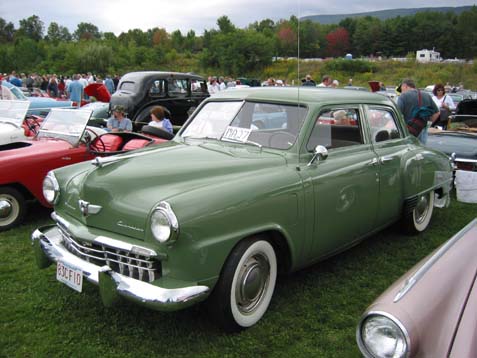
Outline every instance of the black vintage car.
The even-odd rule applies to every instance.
[[[451,117],[448,126],[448,130],[441,131],[431,128],[427,143],[428,147],[439,150],[450,156],[454,154],[455,160],[456,168],[462,170],[477,171],[477,100],[471,99],[465,99],[457,105],[456,113]]]
[[[157,71],[142,71],[128,73],[123,76],[119,83],[118,88],[111,98],[110,105],[110,109],[116,105],[121,105],[125,107],[129,118],[133,121],[137,130],[150,121],[150,109],[156,105],[160,105],[164,107],[169,111],[171,115],[170,119],[173,124],[179,126],[183,124],[190,114],[199,104],[203,100],[209,96],[205,79],[198,75],[190,73],[167,72]]]

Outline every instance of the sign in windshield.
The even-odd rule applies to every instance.
[[[51,138],[56,138],[66,140],[75,146],[78,143],[92,114],[92,110],[74,109],[67,109],[53,108],[43,122],[39,131],[38,138],[46,137]]]
[[[209,102],[204,105],[181,134],[182,138],[195,138],[212,139],[230,142],[249,144],[277,149],[288,149],[295,143],[307,112],[305,107],[285,104],[241,101],[227,101],[223,102]]]
[[[18,127],[21,126],[28,110],[30,102],[28,101],[20,101],[0,100],[0,122],[11,123]]]

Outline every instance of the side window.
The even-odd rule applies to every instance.
[[[400,133],[396,124],[396,120],[391,111],[385,109],[377,108],[369,108],[367,114],[367,116],[370,124],[372,141],[374,143],[381,142],[394,139],[401,137]]]
[[[362,135],[359,113],[358,109],[354,108],[333,108],[320,113],[315,122],[315,125],[306,147],[308,151],[313,151],[317,145],[321,145],[329,149],[337,148],[364,143]]]
[[[156,97],[163,96],[165,92],[164,89],[164,80],[155,80],[150,87],[149,92],[150,96]]]
[[[187,93],[187,80],[183,79],[184,80],[178,79],[169,79],[168,82],[168,90],[169,94],[183,94]]]
[[[194,93],[199,93],[197,94],[203,93],[207,93],[207,86],[206,82],[202,80],[198,80],[192,79],[191,82],[191,91]]]

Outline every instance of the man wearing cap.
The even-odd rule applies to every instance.
[[[125,116],[125,110],[124,106],[120,105],[113,106],[113,117],[109,118],[107,124],[107,128],[112,132],[132,132],[132,123],[130,119]]]

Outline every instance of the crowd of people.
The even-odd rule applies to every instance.
[[[10,74],[4,73],[2,79],[7,81],[16,86],[26,88],[32,94],[44,91],[49,97],[56,98],[72,99],[70,100],[77,102],[88,97],[84,93],[84,88],[91,83],[100,83],[104,84],[110,94],[113,94],[119,82],[120,78],[117,74],[113,77],[107,74],[104,79],[99,76],[95,76],[90,72],[83,74],[74,74],[73,76],[50,74],[41,75],[36,73],[27,74],[23,73],[18,75],[16,71],[12,71]],[[71,84],[76,81],[82,85],[82,91],[77,85],[71,86]]]

